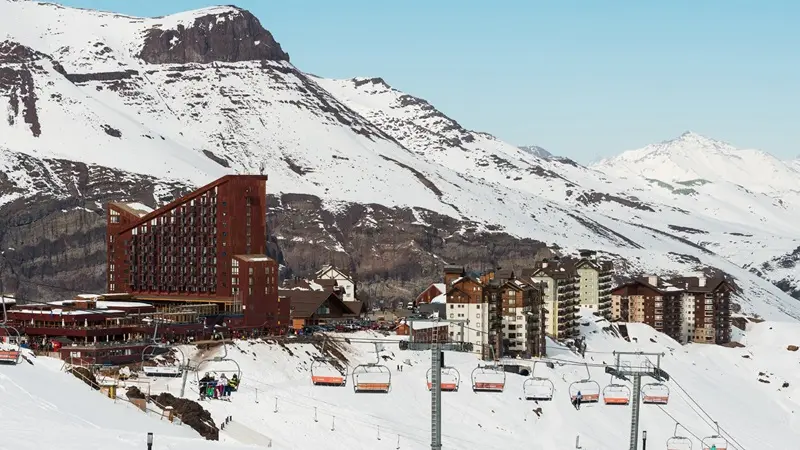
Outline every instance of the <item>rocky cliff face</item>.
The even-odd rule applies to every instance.
[[[109,201],[136,201],[151,205],[160,204],[189,189],[185,184],[165,182],[147,176],[131,174],[112,169],[64,160],[38,159],[27,155],[8,153],[0,154],[12,162],[6,173],[30,175],[0,179],[0,198],[17,197],[0,208],[0,248],[5,250],[2,273],[4,290],[16,293],[21,299],[34,301],[64,299],[81,292],[103,290],[105,282],[105,203]]]
[[[289,61],[289,55],[283,51],[270,32],[264,29],[256,17],[247,11],[235,9],[224,13],[211,14],[195,18],[194,22],[189,27],[179,23],[175,29],[163,29],[158,26],[146,31],[143,48],[138,56],[150,64],[174,64],[247,61],[258,60]]]
[[[38,137],[41,133],[41,126],[37,112],[37,97],[32,72],[42,69],[42,64],[50,64],[59,71],[63,73],[63,69],[48,56],[16,42],[7,40],[0,42],[0,96],[7,96],[9,104],[6,119],[9,126],[14,126],[20,119],[28,125],[34,137]]]
[[[269,254],[283,264],[291,274],[308,275],[325,264],[332,263],[351,270],[359,277],[362,298],[408,298],[439,277],[446,261],[457,261],[476,268],[521,266],[533,256],[550,254],[543,243],[479,229],[477,224],[455,219],[426,210],[352,204],[334,213],[326,211],[319,197],[299,194],[268,196]],[[105,285],[105,203],[111,201],[136,201],[155,207],[192,190],[193,186],[165,182],[149,177],[96,166],[60,160],[39,160],[26,155],[13,155],[18,157],[14,166],[34,175],[30,183],[38,188],[33,196],[23,196],[0,207],[0,248],[7,249],[3,279],[7,291],[16,291],[21,299],[34,301],[62,299],[83,292],[102,292]],[[0,183],[0,196],[20,194],[15,182]]]

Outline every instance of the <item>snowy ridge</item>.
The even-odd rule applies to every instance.
[[[672,434],[676,420],[701,439],[713,433],[712,419],[718,421],[726,436],[733,435],[729,449],[756,448],[764,450],[781,449],[800,438],[796,411],[800,398],[797,356],[785,349],[798,332],[798,324],[749,324],[747,332],[738,336],[748,347],[735,349],[693,344],[685,347],[642,324],[628,324],[631,343],[602,330],[609,324],[584,311],[582,333],[587,336],[588,349],[585,360],[555,342],[548,342],[548,356],[555,364],[554,370],[538,365],[536,375],[550,378],[556,386],[553,401],[523,401],[524,376],[508,373],[504,393],[472,393],[471,374],[479,360],[473,355],[446,351],[445,362],[460,372],[459,392],[443,392],[444,448],[461,449],[531,448],[544,450],[570,448],[579,433],[583,449],[616,450],[627,444],[631,410],[626,406],[586,405],[576,412],[569,400],[569,384],[586,377],[583,361],[590,365],[591,378],[604,388],[611,380],[603,368],[613,360],[612,351],[665,352],[662,367],[671,375],[669,404],[663,407],[643,404],[641,423],[652,443],[664,443]],[[353,369],[354,364],[376,361],[371,339],[386,341],[381,357],[392,372],[392,391],[388,394],[354,394],[350,379],[347,387],[324,387],[311,385],[309,367],[318,350],[308,344],[285,344],[240,342],[229,353],[241,365],[243,377],[240,391],[235,393],[231,402],[207,401],[203,403],[216,419],[232,415],[247,427],[272,438],[276,445],[305,446],[338,449],[395,449],[399,434],[402,449],[429,449],[429,419],[430,395],[425,386],[425,376],[430,363],[429,352],[402,351],[386,340],[400,337],[361,333],[341,336],[365,342],[341,346]],[[153,379],[151,389],[175,392],[181,380]],[[231,368],[223,363],[206,363],[200,369],[201,373]],[[700,441],[687,433],[696,448],[700,448]],[[529,365],[530,361],[514,360],[509,363]],[[397,363],[405,366],[402,372],[395,371]],[[223,431],[223,439],[236,439]],[[743,413],[747,411],[760,411],[757,415]],[[644,361],[630,361],[634,366]],[[382,440],[377,440],[378,426]]]
[[[500,231],[557,245],[568,251],[590,247],[626,263],[630,271],[687,273],[711,265],[732,274],[744,292],[738,300],[746,310],[779,319],[787,314],[800,319],[800,305],[763,279],[779,282],[789,275],[768,270],[750,272],[753,267],[783,256],[800,245],[796,224],[800,218],[800,192],[785,191],[779,196],[769,189],[790,186],[790,180],[782,175],[768,178],[765,186],[750,178],[728,182],[706,182],[687,175],[674,182],[664,175],[652,178],[617,174],[608,166],[586,168],[564,158],[542,158],[484,133],[467,130],[426,101],[398,91],[380,79],[331,80],[307,75],[285,60],[215,60],[209,63],[149,64],[138,56],[151,30],[191,24],[193,18],[204,18],[203,25],[243,19],[245,12],[232,6],[193,11],[163,18],[146,19],[35,2],[0,2],[0,24],[9,36],[7,47],[15,52],[27,48],[51,56],[28,57],[25,65],[0,59],[0,68],[11,68],[23,80],[30,78],[31,95],[24,97],[11,123],[0,121],[0,169],[13,174],[0,197],[0,205],[50,189],[48,183],[35,183],[40,172],[27,166],[52,167],[55,158],[117,169],[132,177],[142,173],[170,183],[178,181],[199,186],[227,173],[267,173],[270,194],[295,193],[315,195],[334,214],[348,204],[412,208],[417,222],[424,223],[425,209],[475,224],[480,231]],[[5,87],[0,83],[0,108],[13,111],[20,92],[17,82]],[[734,152],[723,144],[706,143],[712,153]],[[760,164],[754,151],[743,167]],[[730,170],[732,180],[741,175],[742,168]],[[680,138],[687,142],[701,139],[693,135]]]
[[[647,146],[641,149],[628,151],[612,158],[603,160],[592,167],[604,172],[621,176],[640,176],[670,183],[677,182],[691,184],[698,184],[710,182],[725,182],[744,187],[750,190],[762,193],[774,193],[789,190],[800,191],[800,174],[792,164],[782,161],[763,151],[748,149],[738,149],[729,144],[702,136],[693,132],[686,132],[678,138]]]

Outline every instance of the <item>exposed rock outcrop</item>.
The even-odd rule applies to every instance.
[[[194,401],[176,397],[169,393],[162,393],[157,396],[151,398],[161,407],[172,407],[176,415],[182,422],[198,432],[202,436],[208,440],[219,440],[219,430],[216,426],[210,413],[206,410],[198,403]]]
[[[94,374],[89,369],[84,367],[77,366],[69,369],[69,373],[70,373],[77,378],[92,388],[96,390],[101,389]]]
[[[289,55],[283,51],[270,32],[263,28],[257,18],[247,11],[232,8],[225,12],[197,17],[192,25],[186,26],[180,24],[174,29],[166,29],[156,26],[146,32],[143,47],[139,55],[141,59],[152,64],[174,64],[245,61],[258,60],[289,61]]]

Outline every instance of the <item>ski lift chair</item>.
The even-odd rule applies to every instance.
[[[453,392],[457,391],[460,383],[460,373],[453,367],[442,366],[441,371],[440,385],[442,391]],[[426,374],[427,387],[430,391],[432,388],[432,379],[431,375],[433,371],[429,368]]]
[[[717,435],[707,437],[702,440],[702,450],[712,450],[713,447],[716,446],[716,450],[727,450],[728,446],[728,441],[724,438]]]
[[[310,368],[313,385],[324,386],[345,386],[346,384],[347,377],[334,367],[332,358],[325,357],[314,361],[313,361]]]
[[[505,386],[506,378],[505,370],[501,367],[495,365],[479,366],[472,371],[472,387],[474,392],[503,392]]]
[[[685,436],[679,435],[678,432],[679,423],[676,423],[675,430],[673,436],[668,439],[666,443],[667,445],[667,450],[692,450],[693,445],[691,439]]]
[[[716,434],[706,437],[701,440],[701,450],[727,450],[729,444],[727,440],[720,435],[719,425],[715,421],[716,429],[717,427]]]
[[[200,367],[205,363],[209,362],[222,363],[224,362],[228,367],[221,369],[216,368],[212,370],[208,370],[208,373],[219,374],[225,374],[229,380],[236,376],[240,387],[243,376],[240,366],[235,360],[227,358],[227,356],[218,356],[205,359],[199,362],[195,370],[197,386],[199,390],[201,385]]]
[[[388,367],[380,363],[380,359],[378,343],[375,343],[376,357],[377,362],[362,364],[355,366],[352,373],[354,393],[367,393],[371,392],[380,393],[388,393],[391,389],[391,372]]]
[[[553,397],[555,388],[553,383],[549,378],[535,376],[535,370],[536,364],[542,361],[534,361],[531,371],[531,377],[525,380],[523,384],[523,393],[526,400],[543,401],[550,401]]]
[[[589,371],[588,364],[584,363],[586,370],[587,377],[578,381],[573,382],[569,386],[569,393],[571,402],[575,402],[578,392],[581,392],[582,396],[581,403],[596,403],[599,401],[601,390],[599,383],[591,379],[591,375]]]
[[[20,347],[21,339],[21,335],[17,329],[5,323],[0,324],[0,329],[5,331],[5,336],[7,336],[9,341],[10,350],[4,350],[0,349],[0,364],[13,365],[17,365],[21,358],[21,352]],[[12,337],[15,339],[15,344],[11,345]],[[14,335],[12,336],[12,330]],[[16,349],[12,348],[16,346]]]
[[[642,402],[645,404],[649,404],[664,405],[668,404],[670,391],[666,385],[662,383],[649,383],[642,386]]]
[[[321,352],[322,356],[313,361],[310,368],[311,376],[313,385],[324,386],[346,386],[347,374],[346,368],[344,374],[334,366],[335,359],[325,355],[325,349],[327,341],[326,335]]]
[[[184,368],[182,367],[184,358],[183,359],[180,366],[144,366],[145,361],[153,361],[156,357],[166,353],[169,349],[174,348],[180,352],[183,357],[183,352],[178,348],[160,344],[152,344],[145,347],[142,352],[142,370],[147,376],[154,377],[178,377],[182,376]],[[163,350],[162,352],[158,352],[158,350]]]
[[[630,403],[631,395],[631,390],[627,385],[616,383],[614,383],[614,378],[612,374],[611,379],[611,383],[605,387],[602,392],[605,405],[627,405]]]

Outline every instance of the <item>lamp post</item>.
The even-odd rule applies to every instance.
[[[643,438],[642,444],[643,442],[642,449],[645,450],[646,450],[646,444],[647,432],[646,430],[642,432],[642,440]]]
[[[148,432],[147,435],[147,450],[152,450],[153,442],[153,434],[152,432]]]

